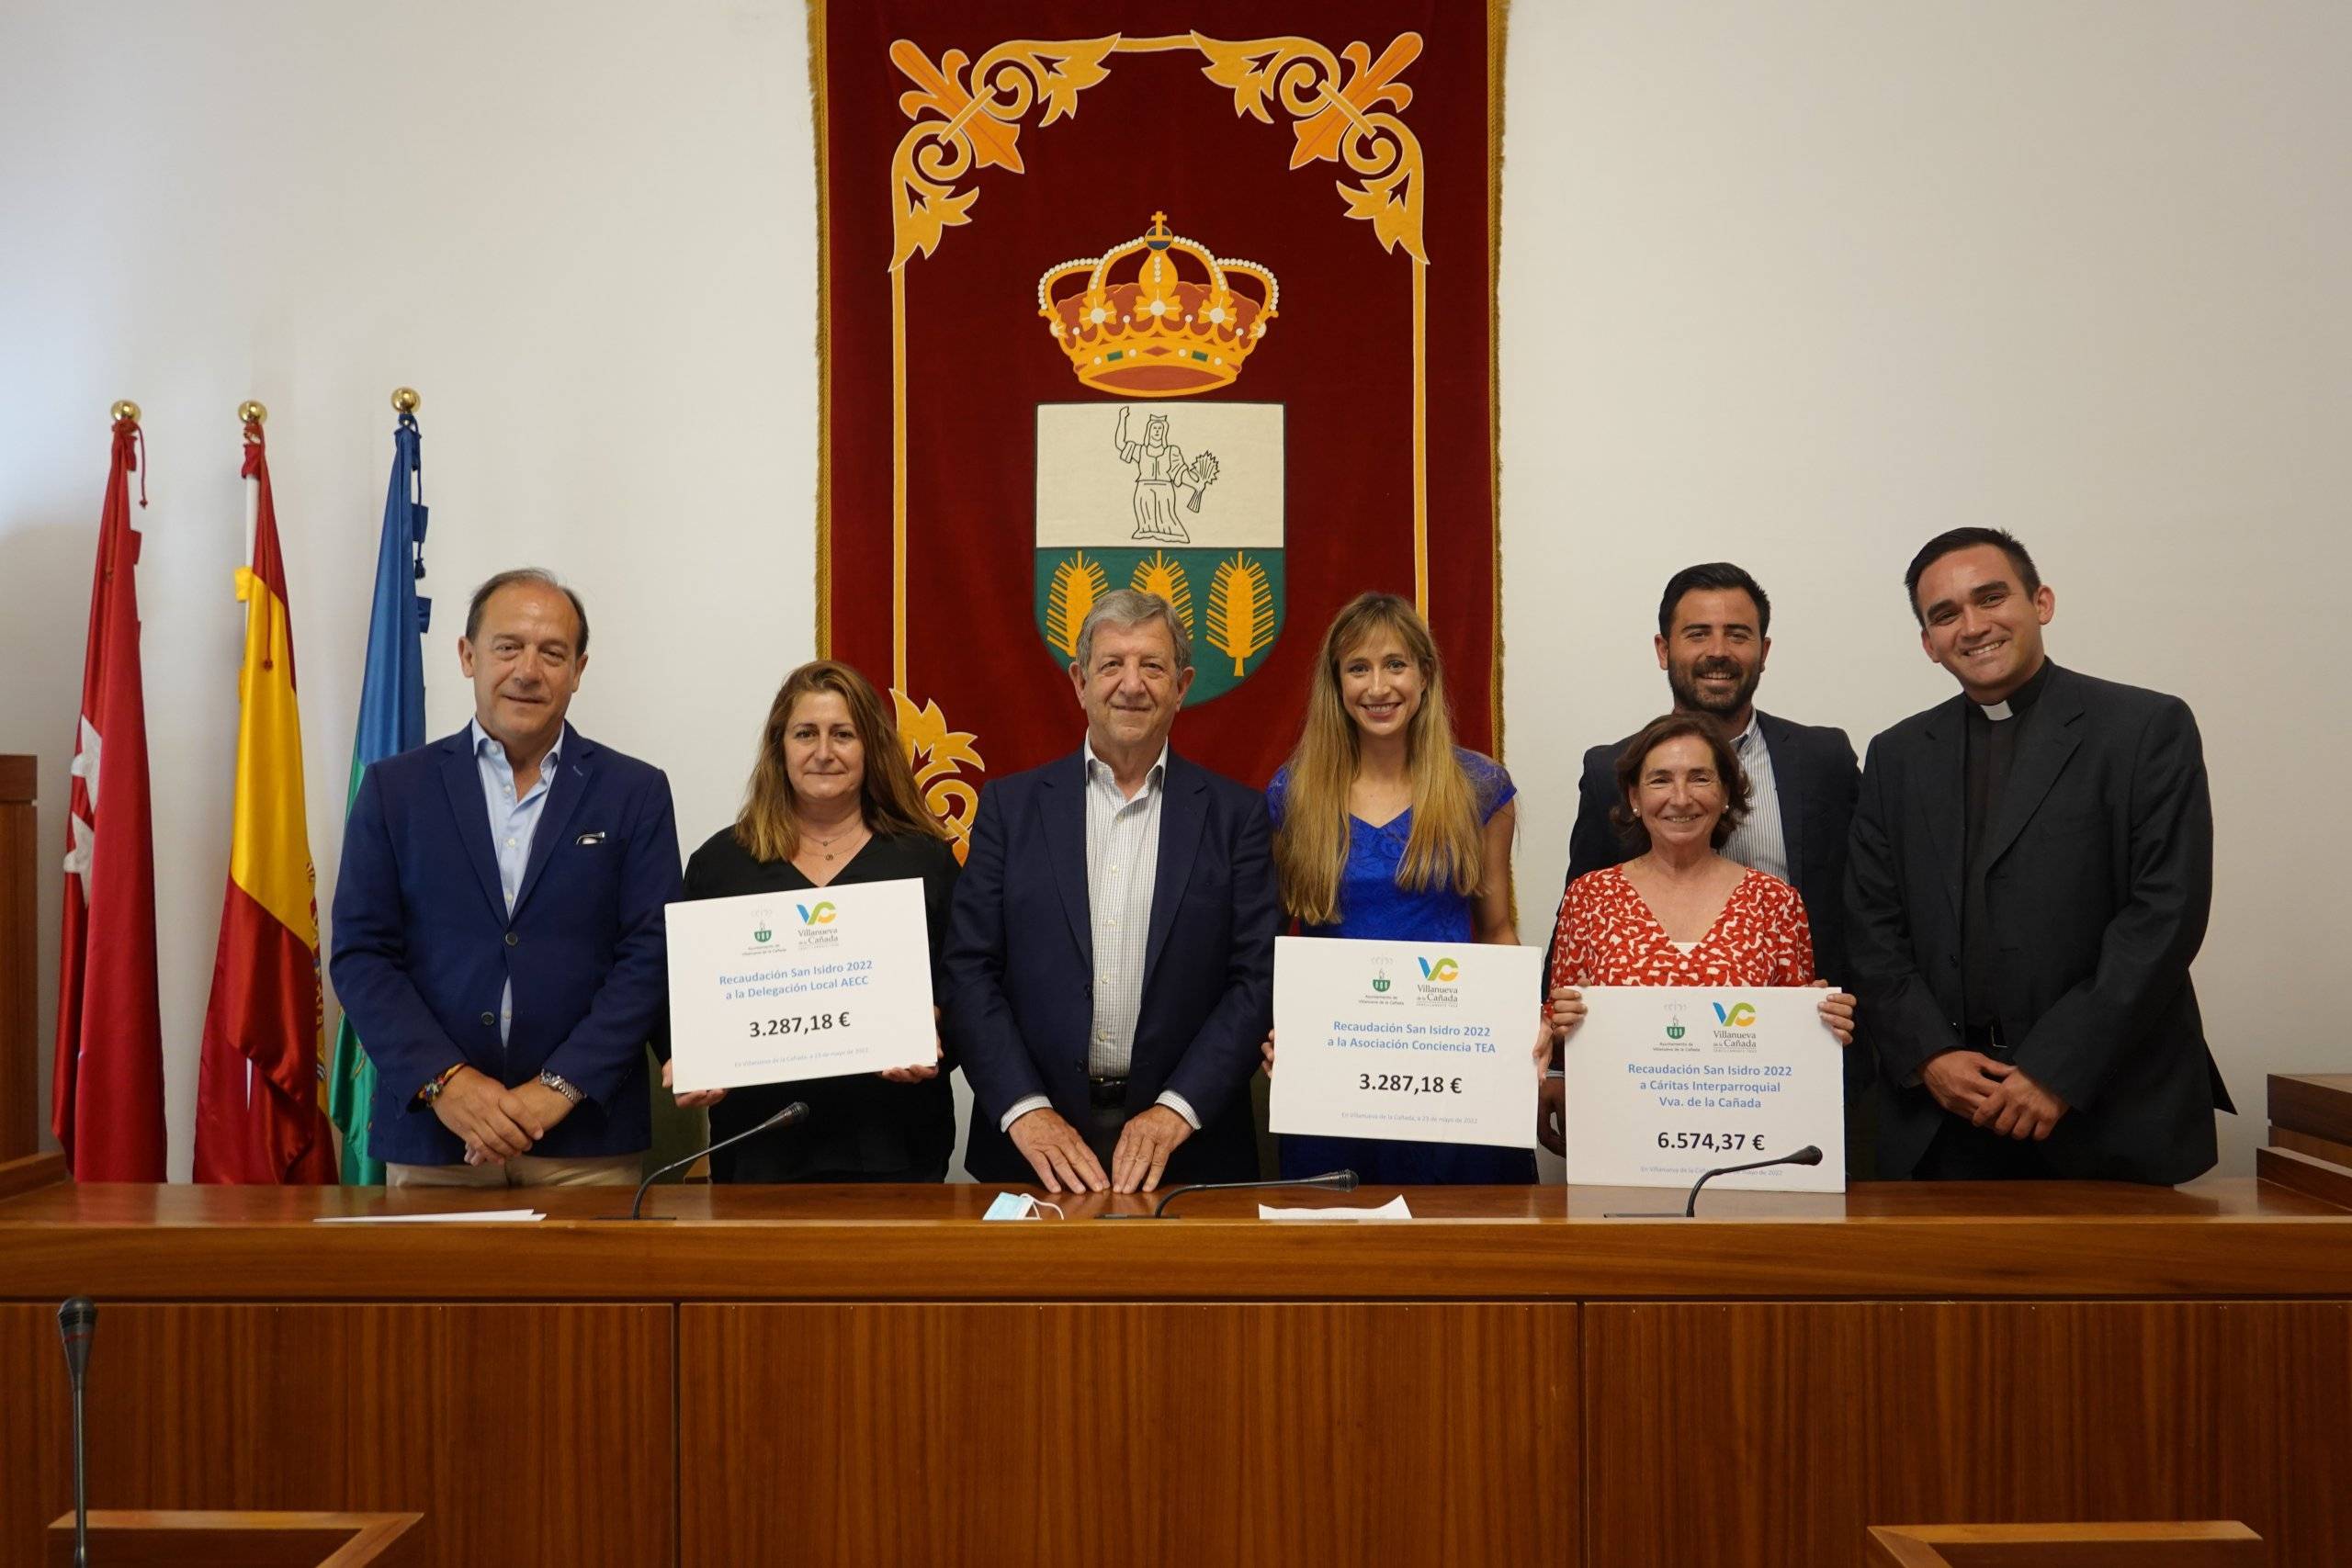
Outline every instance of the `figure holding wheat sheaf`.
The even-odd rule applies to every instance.
[[[1133,503],[1136,525],[1133,539],[1190,544],[1190,536],[1182,521],[1180,508],[1198,513],[1204,491],[1217,478],[1218,467],[1214,453],[1204,452],[1190,461],[1169,438],[1169,420],[1164,413],[1148,414],[1142,442],[1130,440],[1128,425],[1130,408],[1121,407],[1113,444],[1121,460],[1136,467]]]

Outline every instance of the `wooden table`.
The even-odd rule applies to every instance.
[[[1143,1199],[1080,1200],[1065,1223],[978,1224],[990,1189],[662,1189],[648,1203],[664,1221],[610,1222],[625,1193],[56,1187],[0,1202],[0,1547],[33,1539],[71,1498],[55,1303],[81,1292],[102,1303],[90,1381],[94,1506],[414,1510],[434,1563],[1161,1562],[1860,1565],[1866,1525],[1946,1520],[2239,1518],[2288,1566],[2352,1559],[2352,1212],[2275,1183],[2238,1179],[2172,1190],[2087,1185],[1864,1185],[1845,1198],[1709,1191],[1697,1221],[1606,1218],[1673,1206],[1668,1193],[1555,1189],[1412,1190],[1417,1224],[1278,1225],[1256,1220],[1255,1194],[1198,1194],[1171,1221],[1097,1222]],[[518,1199],[549,1213],[538,1225],[316,1225],[319,1215],[512,1206]],[[1284,1199],[1299,1206],[1383,1201],[1371,1191]]]

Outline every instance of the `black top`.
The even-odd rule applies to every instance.
[[[1999,819],[2001,803],[2033,705],[2047,683],[2052,667],[2046,659],[2041,669],[2006,700],[2010,716],[1998,721],[1988,716],[1983,706],[1971,701],[1965,714],[1965,834],[1967,875],[1962,919],[1963,955],[1962,986],[1967,1024],[1973,1030],[1995,1025],[1998,951],[1985,889],[1991,825]]]
[[[734,1089],[709,1113],[715,1141],[746,1130],[797,1099],[808,1102],[811,1115],[802,1126],[764,1134],[712,1156],[713,1177],[718,1181],[772,1182],[869,1179],[943,1179],[954,1147],[955,1123],[948,1062],[942,1062],[938,1077],[915,1084],[891,1083],[871,1073]],[[939,964],[945,949],[950,895],[960,867],[948,842],[920,834],[875,835],[852,856],[828,886],[917,878],[922,882],[935,1001],[945,994]],[[735,841],[731,827],[713,835],[688,859],[684,896],[688,900],[752,894],[808,892],[814,885],[790,862],[757,862]]]

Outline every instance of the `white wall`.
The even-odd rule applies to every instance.
[[[2204,723],[2222,829],[2214,930],[2197,970],[2218,1051],[2242,1100],[2258,1107],[2264,1072],[2345,1062],[2324,1027],[2334,891],[2352,866],[2329,790],[2352,751],[2326,713],[2324,627],[2347,567],[2352,130],[2336,99],[2352,73],[2352,11],[2329,4],[1684,5],[1521,0],[1512,16],[1502,287],[1508,756],[1522,786],[1522,929],[1539,939],[1564,859],[1577,754],[1664,705],[1647,640],[1662,579],[1689,560],[1734,556],[1766,581],[1778,614],[1766,705],[1864,737],[1951,689],[1917,652],[1898,576],[1917,541],[1962,521],[2008,525],[2032,545],[2061,600],[2050,644],[2062,661],[2188,695]],[[396,383],[423,389],[435,623],[428,675],[433,728],[455,728],[469,709],[450,649],[471,582],[519,560],[555,565],[589,595],[595,631],[580,724],[670,768],[688,842],[729,817],[775,680],[811,648],[814,208],[802,11],[794,4],[318,6],[280,0],[175,6],[14,0],[0,22],[0,750],[40,753],[44,842],[59,844],[109,400],[142,401],[154,459],[142,571],[175,1169],[187,1170],[196,1053],[225,862],[238,621],[228,581],[241,530],[234,405],[267,401],[307,720],[313,850],[329,898]],[[2225,1168],[2248,1169],[2259,1114],[2225,1126]],[[42,879],[43,973],[53,974],[57,882]]]

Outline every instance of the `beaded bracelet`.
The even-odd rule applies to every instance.
[[[465,1064],[460,1063],[448,1066],[419,1092],[418,1100],[428,1106],[435,1100],[453,1078],[464,1069]]]

